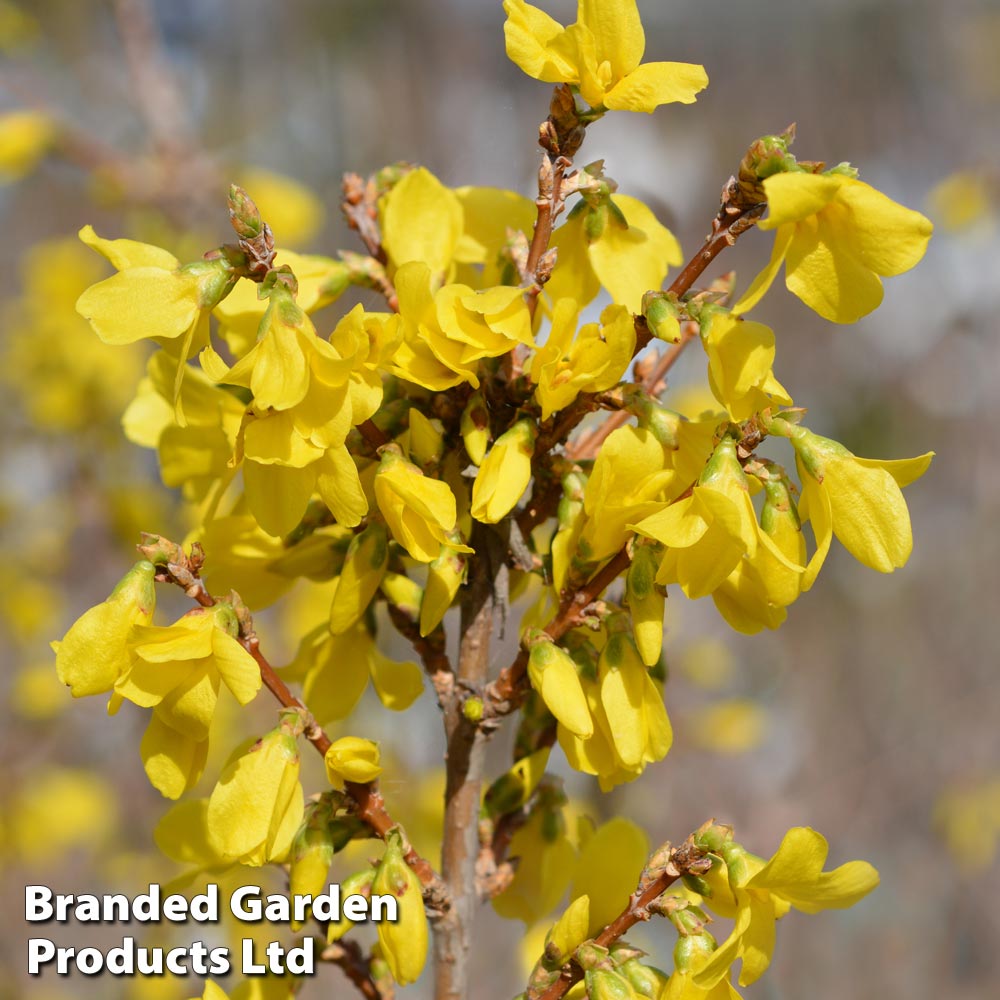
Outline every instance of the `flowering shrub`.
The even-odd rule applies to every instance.
[[[906,563],[913,543],[903,489],[926,472],[931,455],[904,460],[863,459],[813,430],[776,373],[777,336],[750,314],[784,266],[786,287],[825,319],[849,324],[879,306],[884,278],[913,268],[926,249],[931,223],[860,181],[856,168],[796,159],[792,130],[754,140],[725,188],[707,240],[688,256],[645,204],[619,191],[600,160],[577,165],[587,132],[607,114],[693,103],[708,81],[702,66],[644,60],[645,39],[634,0],[580,0],[577,21],[566,27],[522,0],[504,0],[507,55],[531,77],[556,86],[538,136],[542,151],[536,201],[497,188],[447,188],[427,168],[396,164],[367,179],[346,177],[342,208],[366,251],[326,258],[282,247],[251,194],[234,184],[228,205],[236,240],[185,263],[158,246],[81,231],[80,238],[115,270],[81,294],[76,308],[105,344],[156,346],[123,420],[128,439],[156,450],[164,483],[181,490],[198,522],[182,544],[146,533],[136,562],[105,602],[83,614],[55,647],[57,676],[77,696],[107,695],[111,715],[127,700],[150,712],[139,752],[149,781],[169,800],[182,799],[201,779],[223,701],[247,705],[265,688],[281,705],[276,727],[235,749],[207,800],[182,800],[160,827],[165,850],[200,830],[199,865],[216,871],[286,864],[294,893],[322,892],[334,857],[354,839],[384,840],[382,856],[351,879],[356,891],[396,895],[402,919],[382,926],[370,954],[352,944],[349,923],[312,928],[369,999],[418,979],[432,949],[438,998],[467,997],[474,907],[489,900],[500,915],[545,928],[526,989],[527,998],[731,998],[767,971],[780,917],[854,905],[879,882],[874,868],[857,860],[826,871],[827,843],[814,829],[791,828],[768,860],[751,853],[727,826],[710,820],[680,843],[654,849],[628,819],[613,820],[574,843],[560,782],[545,770],[553,752],[608,791],[663,760],[673,741],[661,666],[665,598],[671,587],[693,600],[710,597],[727,625],[745,634],[778,627],[821,570],[834,536],[863,565],[886,574]],[[440,859],[419,853],[405,833],[409,817],[381,794],[378,777],[394,767],[364,735],[327,736],[324,725],[346,726],[369,681],[387,711],[405,712],[423,693],[425,675],[442,711],[447,769]],[[292,664],[272,665],[253,614],[286,598],[298,579],[323,588]],[[701,343],[716,409],[690,420],[671,409],[664,376],[693,342]],[[770,263],[739,295],[731,278],[698,284],[714,259],[752,229],[775,230]],[[669,976],[624,939],[630,928],[657,916],[677,932]],[[318,331],[311,317],[354,286],[377,290],[385,304],[374,312],[358,304]],[[505,724],[518,729],[511,769],[491,779],[484,772],[485,746]],[[157,585],[180,587],[195,606],[171,625],[156,619]],[[499,673],[491,671],[490,638],[518,620],[520,651]],[[328,788],[303,792],[299,753],[309,744],[324,757]],[[420,663],[391,661],[377,646],[389,629],[409,640]],[[12,172],[33,157],[46,132],[11,121],[25,135]],[[788,468],[757,453],[767,439],[785,439]],[[712,916],[733,922],[721,943],[708,928]]]

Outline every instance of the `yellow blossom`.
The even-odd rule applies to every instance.
[[[783,262],[786,267],[786,287],[821,316],[836,323],[852,323],[876,309],[884,297],[880,276],[895,276],[912,268],[923,257],[933,226],[924,216],[899,204],[846,171],[833,170],[825,173],[789,172],[776,174],[763,180],[769,214],[758,226],[777,231],[770,262],[732,310],[740,314],[752,308],[768,290]]]
[[[493,447],[486,456],[476,476],[472,491],[471,512],[473,517],[484,523],[496,523],[502,520],[518,503],[528,486],[531,476],[531,466],[537,430],[533,421],[525,419],[518,421],[498,438]]]
[[[418,468],[405,460],[396,445],[383,448],[381,463],[375,478],[374,491],[379,508],[394,538],[419,562],[430,562],[438,556],[442,545],[449,544],[458,551],[472,552],[467,546],[457,546],[449,538],[455,527],[457,518],[455,497],[447,483],[424,476]]]
[[[325,756],[325,763],[328,780],[336,787],[342,787],[344,781],[359,783],[367,783],[375,780],[382,773],[379,746],[371,740],[347,736],[334,741],[327,750]]]
[[[21,110],[0,114],[0,182],[16,180],[30,173],[48,151],[56,136],[55,124],[48,116],[38,111]]]
[[[624,306],[610,305],[603,310],[599,323],[588,323],[576,330],[579,309],[572,299],[561,299],[555,304],[550,332],[544,344],[537,349],[531,363],[531,378],[537,384],[536,397],[541,405],[543,419],[570,404],[580,392],[600,392],[611,388],[619,382],[631,362],[635,349],[635,329],[633,317]]]
[[[683,63],[657,62],[640,65],[645,49],[645,38],[635,0],[578,0],[577,22],[565,28],[539,9],[521,0],[504,0],[507,54],[527,75],[544,82],[574,84],[591,107],[651,112],[659,105],[672,102],[693,103],[696,95],[709,82],[702,66]]]

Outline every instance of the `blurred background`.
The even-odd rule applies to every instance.
[[[1000,415],[1000,195],[1000,3],[990,0],[766,0],[752,5],[713,0],[644,1],[648,58],[704,63],[712,81],[695,106],[668,105],[653,116],[613,114],[591,129],[578,163],[602,158],[621,191],[645,199],[692,253],[706,232],[723,184],[754,137],[798,123],[797,155],[859,166],[863,180],[932,217],[938,227],[926,258],[913,272],[887,282],[884,306],[853,329],[827,324],[778,286],[754,315],[778,331],[777,373],[817,430],[864,456],[896,458],[936,450],[931,472],[907,491],[916,542],[911,563],[890,578],[866,571],[836,546],[816,587],[793,607],[782,630],[750,638],[730,632],[708,602],[668,601],[668,704],[677,735],[670,756],[636,782],[601,798],[590,781],[567,772],[567,790],[598,819],[629,815],[656,841],[681,838],[711,815],[735,825],[739,841],[766,857],[790,825],[815,825],[832,843],[831,863],[865,857],[881,871],[882,887],[853,911],[783,920],[773,969],[746,994],[752,998],[987,998],[1000,980],[1000,680],[1000,464],[989,450]],[[501,3],[484,0],[0,0],[0,384],[1,647],[0,997],[188,997],[200,984],[24,976],[23,884],[43,881],[61,891],[139,892],[149,880],[170,880],[184,869],[156,854],[151,834],[166,805],[145,780],[137,751],[143,720],[138,710],[108,721],[98,698],[75,705],[57,681],[48,642],[106,593],[130,563],[139,529],[183,536],[188,523],[178,496],[161,486],[154,454],[125,442],[118,422],[144,366],[144,349],[105,349],[72,309],[78,293],[106,270],[74,237],[80,226],[159,243],[190,259],[227,239],[226,185],[239,178],[259,200],[282,245],[326,253],[358,248],[337,211],[342,172],[368,173],[400,159],[423,163],[447,184],[499,185],[533,196],[537,124],[546,116],[549,88],[526,78],[504,58]],[[414,836],[433,843],[441,780],[414,777],[440,763],[440,727],[431,695],[400,720],[366,699],[354,731],[377,735],[398,760],[385,793]],[[485,909],[480,918],[476,1000],[509,997],[522,988],[518,932]],[[766,260],[771,240],[752,232],[709,274],[735,267],[742,287]],[[273,660],[291,659],[299,618],[291,611],[262,625]],[[677,400],[704,390],[704,357],[692,349],[672,375]],[[304,998],[351,995],[339,970],[327,969],[301,992]],[[47,930],[65,943],[114,942],[121,929]],[[545,4],[563,23],[574,20],[571,2]],[[665,942],[648,933],[639,943],[666,957]],[[497,771],[510,753],[502,738],[494,746]],[[183,927],[175,944],[199,936]],[[274,716],[257,704],[261,726]]]

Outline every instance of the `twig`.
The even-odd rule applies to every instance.
[[[199,572],[205,558],[200,546],[195,545],[189,555],[180,547],[159,536],[145,536],[146,544],[138,546],[139,551],[157,565],[157,580],[178,585],[202,607],[214,607],[219,601],[209,593]],[[253,620],[236,594],[234,604],[240,626],[239,641],[258,665],[263,683],[282,706],[302,712],[306,725],[304,734],[320,755],[324,757],[332,742],[323,729],[315,721],[305,704],[293,694],[261,651]],[[352,800],[354,813],[383,840],[397,824],[386,809],[376,781],[364,784],[345,782],[345,789]],[[409,846],[405,854],[406,861],[423,884],[425,902],[435,916],[448,910],[448,894],[441,879],[428,862]]]
[[[319,956],[322,961],[338,966],[366,1000],[390,1000],[380,989],[371,974],[371,958],[363,955],[358,942],[345,939],[326,946]]]
[[[705,868],[705,852],[690,839],[670,853],[669,860],[658,874],[650,880],[642,879],[637,889],[630,897],[625,909],[594,938],[594,943],[600,947],[607,948],[629,931],[635,924],[650,920],[651,914],[650,906],[669,887],[689,872],[697,872]],[[574,984],[584,977],[583,970],[573,959],[564,966],[561,978],[541,994],[538,1000],[560,1000]]]

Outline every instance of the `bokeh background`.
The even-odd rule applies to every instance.
[[[579,162],[602,158],[623,191],[647,200],[691,252],[707,230],[721,187],[754,137],[798,122],[798,155],[854,163],[868,182],[932,216],[938,228],[923,264],[888,283],[884,307],[853,329],[824,323],[779,286],[758,311],[778,332],[777,372],[818,430],[865,456],[900,457],[934,449],[931,473],[907,491],[917,544],[909,566],[888,578],[871,573],[837,550],[815,588],[794,606],[782,631],[750,638],[730,633],[709,602],[668,601],[668,705],[678,734],[671,755],[637,782],[600,799],[589,782],[568,774],[568,790],[600,819],[623,813],[644,825],[653,840],[679,839],[711,815],[735,824],[740,840],[766,856],[790,825],[813,824],[832,842],[835,862],[863,856],[881,869],[882,888],[853,911],[783,921],[774,965],[750,998],[988,998],[1000,983],[1000,680],[1000,467],[993,450],[1000,413],[1000,235],[1000,5],[994,0],[674,0],[642,2],[648,58],[704,62],[712,83],[694,107],[668,106],[653,116],[614,114],[591,129]],[[139,529],[184,533],[187,518],[177,496],[161,486],[153,455],[123,440],[118,421],[144,364],[144,352],[104,349],[72,310],[77,293],[105,272],[73,236],[88,221],[103,234],[144,238],[194,256],[226,239],[225,185],[239,177],[263,203],[281,243],[326,253],[355,246],[337,211],[340,177],[404,159],[425,164],[447,184],[497,185],[532,194],[536,125],[545,116],[549,89],[524,77],[503,56],[502,10],[495,0],[0,0],[0,274],[0,418],[1,660],[0,997],[179,997],[201,991],[192,984],[24,977],[23,884],[41,880],[63,891],[139,891],[148,880],[171,879],[182,868],[156,856],[150,835],[165,805],[145,780],[138,755],[140,712],[107,721],[99,704],[73,704],[56,680],[48,641],[105,594],[127,565]],[[442,747],[431,697],[401,721],[366,701],[355,730],[377,735],[400,761],[385,788],[407,825],[432,840],[440,785],[434,773]],[[476,1000],[509,997],[521,988],[516,926],[482,912]],[[752,233],[720,262],[746,282],[767,257],[769,240]],[[280,663],[293,655],[297,617],[269,619],[266,645]],[[693,349],[674,373],[672,390],[691,395],[704,387],[704,359]],[[350,995],[338,969],[326,969],[303,997]],[[74,944],[116,936],[107,929],[52,934]],[[572,3],[550,3],[545,9],[572,21]],[[509,750],[501,738],[495,749],[498,768]],[[30,124],[1,116],[32,110]]]

